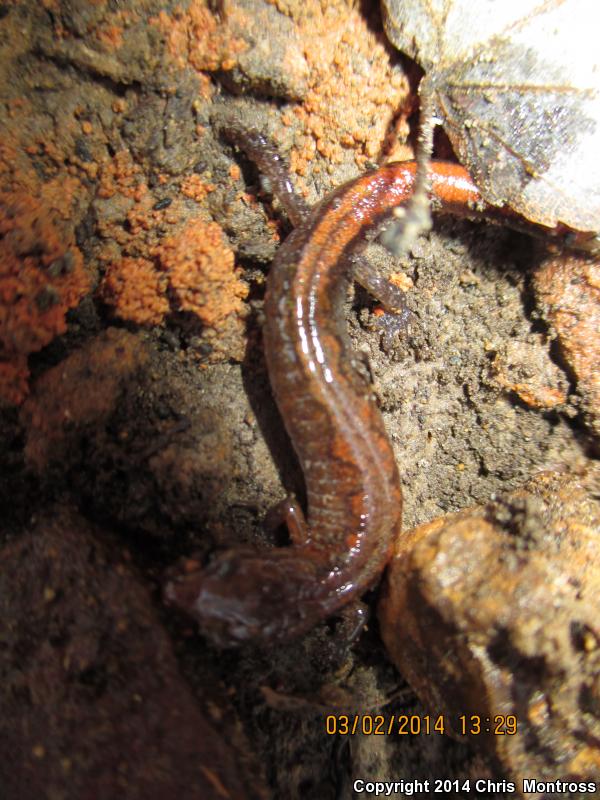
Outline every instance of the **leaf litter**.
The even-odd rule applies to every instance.
[[[600,247],[600,52],[597,42],[598,5],[594,0],[485,0],[475,6],[468,0],[382,0],[386,33],[391,42],[421,65],[426,73],[420,85],[422,129],[419,148],[423,176],[431,155],[433,126],[441,122],[461,162],[468,169],[487,202],[495,206],[507,206],[534,223],[551,228],[564,227],[589,234],[588,248]],[[427,214],[421,220],[423,229],[429,226]]]

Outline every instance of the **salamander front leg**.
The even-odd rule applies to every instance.
[[[370,293],[384,307],[384,313],[375,317],[375,326],[381,333],[381,341],[383,349],[386,353],[392,348],[394,340],[398,334],[406,335],[415,319],[414,313],[406,306],[406,293],[373,267],[359,252],[351,256],[354,279]]]
[[[370,264],[362,254],[359,252],[354,254],[351,258],[354,279],[382,304],[388,312],[400,314],[406,311],[406,297],[405,292],[393,283],[384,275]]]

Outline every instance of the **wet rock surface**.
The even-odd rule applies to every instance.
[[[539,473],[524,488],[481,507],[473,508],[417,527],[400,538],[379,606],[381,632],[391,658],[432,712],[444,714],[455,735],[465,736],[495,759],[504,774],[520,781],[527,774],[546,781],[559,777],[586,780],[598,779],[600,760],[597,744],[600,733],[600,634],[597,602],[600,579],[598,552],[600,532],[600,469],[592,467],[569,472]]]

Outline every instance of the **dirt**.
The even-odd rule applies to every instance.
[[[408,118],[416,102],[402,60],[385,41],[376,5],[322,4],[211,3],[86,3],[24,0],[0,6],[0,70],[5,76],[0,113],[7,149],[2,150],[2,199],[19,212],[22,194],[40,196],[41,241],[66,242],[84,276],[73,292],[69,258],[56,246],[19,253],[14,232],[30,225],[31,209],[10,218],[11,271],[0,273],[0,359],[3,405],[0,420],[0,481],[2,561],[8,588],[0,599],[6,629],[18,626],[40,668],[23,667],[21,644],[8,636],[0,658],[5,712],[0,747],[0,779],[7,800],[20,796],[27,779],[46,797],[74,797],[90,776],[90,759],[72,757],[79,745],[68,731],[87,719],[96,725],[113,692],[161,692],[145,685],[144,658],[177,703],[186,705],[185,770],[189,768],[194,730],[219,732],[224,750],[197,752],[215,797],[233,769],[249,796],[330,800],[352,797],[351,776],[370,779],[495,777],[492,768],[473,747],[441,735],[383,736],[327,734],[327,716],[343,714],[427,714],[387,657],[373,617],[358,641],[349,643],[339,620],[326,621],[306,637],[283,647],[219,653],[198,637],[192,624],[163,607],[159,590],[166,570],[184,556],[208,557],[216,548],[237,543],[272,544],[261,523],[268,509],[290,490],[302,495],[302,476],[271,396],[261,342],[262,301],[270,261],[290,227],[277,203],[261,190],[256,169],[220,137],[214,121],[229,113],[269,134],[291,161],[297,186],[312,201],[388,154],[410,154]],[[404,275],[410,324],[400,334],[358,287],[346,306],[350,334],[370,371],[403,476],[406,529],[519,486],[535,471],[581,462],[591,450],[593,439],[577,404],[577,386],[555,345],[551,329],[535,305],[531,276],[545,255],[543,245],[503,228],[440,219],[401,264],[374,243],[369,255],[380,267]],[[137,665],[133,675],[122,650],[94,696],[77,691],[49,711],[44,685],[69,686],[65,640],[51,642],[47,616],[36,622],[13,595],[22,591],[20,572],[42,585],[50,542],[76,553],[78,536],[108,553],[99,569],[74,558],[69,573],[53,575],[62,594],[51,623],[63,630],[81,611],[82,595],[72,584],[89,580],[85,603],[104,603],[104,571],[119,572],[119,597],[143,610],[144,645],[131,641]],[[138,797],[162,738],[175,753],[177,719],[157,700],[164,726],[129,751],[122,730],[114,730],[129,783],[120,784],[120,797]],[[118,624],[91,616],[70,629],[77,644],[87,623],[88,670],[103,664],[102,645]],[[36,737],[22,740],[33,756],[15,755],[11,740],[26,718],[36,720]],[[197,226],[221,227],[200,258],[194,259]],[[92,770],[111,776],[117,762],[99,751]],[[191,289],[181,282],[190,257],[201,285]],[[26,292],[40,293],[39,274],[51,297],[50,310]],[[6,778],[15,757],[24,764],[20,783]],[[115,786],[99,784],[97,796],[109,798]],[[69,178],[74,186],[63,198],[56,190]],[[182,800],[196,791],[173,782]],[[175,757],[163,768],[171,777],[179,770]],[[34,324],[41,335],[18,338]],[[11,294],[15,275],[21,280],[18,296]],[[55,767],[70,758],[70,772]],[[374,609],[377,591],[365,598]],[[18,692],[12,679],[21,670]]]

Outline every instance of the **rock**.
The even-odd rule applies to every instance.
[[[533,277],[533,285],[537,300],[545,316],[556,332],[560,354],[576,378],[578,391],[582,394],[584,417],[596,438],[600,438],[600,308],[600,262],[581,256],[572,254],[567,257],[563,255],[551,257],[544,261]]]
[[[230,68],[221,70],[220,77],[229,90],[236,94],[296,99],[303,98],[306,94],[308,86],[309,67],[303,52],[303,43],[293,22],[273,6],[256,0],[243,0],[238,4],[229,8],[226,23],[232,37],[244,45],[234,59]]]
[[[422,524],[399,539],[379,608],[382,636],[393,661],[434,714],[444,714],[453,733],[463,739],[463,717],[473,743],[485,750],[504,775],[518,779],[531,774],[544,781],[559,778],[598,779],[600,772],[600,624],[598,620],[600,515],[600,468],[596,465],[571,471],[538,473],[524,488],[488,504]],[[474,733],[478,720],[482,731]]]
[[[539,409],[561,408],[567,401],[568,382],[564,373],[548,356],[545,338],[538,334],[531,334],[532,342],[524,342],[512,338],[503,342],[491,365],[492,380],[500,387],[518,397],[520,401],[530,408]]]

